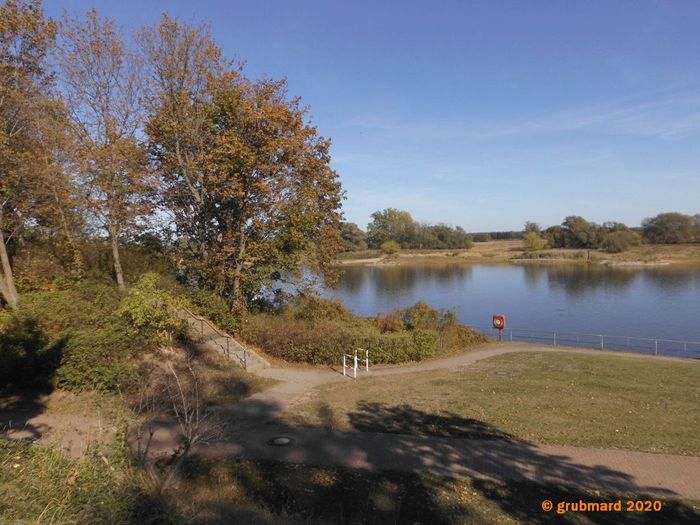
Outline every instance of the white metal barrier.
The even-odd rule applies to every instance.
[[[347,369],[351,367],[352,373],[352,377],[355,378],[357,377],[357,371],[361,360],[358,356],[358,352],[364,352],[365,356],[364,361],[365,371],[369,371],[369,351],[364,349],[355,349],[354,354],[343,354],[343,375],[347,377]],[[348,360],[351,360],[352,365],[348,365]]]

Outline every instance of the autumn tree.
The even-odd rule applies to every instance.
[[[75,144],[76,183],[85,209],[98,228],[106,234],[111,247],[114,275],[119,287],[125,287],[120,254],[120,238],[138,226],[139,220],[148,215],[151,209],[152,180],[147,168],[146,153],[138,139],[143,120],[141,100],[140,66],[137,55],[129,50],[112,20],[99,18],[95,10],[90,10],[84,20],[67,18],[62,22],[59,61],[63,91],[70,113]]]
[[[318,135],[316,128],[306,122],[307,111],[298,98],[288,97],[286,82],[266,79],[254,82],[244,77],[239,68],[225,62],[206,27],[192,27],[164,16],[158,26],[142,30],[139,37],[150,71],[148,132],[151,152],[164,185],[163,202],[173,218],[182,263],[190,275],[223,296],[230,298],[233,306],[283,274],[299,272],[302,265],[316,270],[323,275],[330,275],[332,258],[339,246],[340,204],[342,193],[338,177],[329,167],[329,141]]]
[[[207,237],[211,223],[209,212],[211,201],[207,200],[204,184],[206,174],[205,159],[206,146],[211,140],[210,114],[212,106],[212,82],[222,75],[227,65],[207,26],[191,26],[164,15],[156,26],[142,28],[137,34],[137,41],[144,60],[146,106],[148,114],[146,129],[149,139],[150,153],[156,165],[162,183],[161,196],[165,208],[169,210],[183,256],[189,267],[205,264],[209,257],[209,246],[202,240]]]
[[[318,135],[316,128],[305,122],[306,109],[301,107],[299,98],[288,98],[286,81],[262,80],[254,83],[237,74],[231,74],[216,85],[210,122],[213,140],[208,147],[204,186],[213,205],[211,210],[216,226],[215,236],[207,236],[210,244],[213,240],[210,276],[219,292],[237,298],[256,291],[275,274],[297,271],[302,263],[325,275],[331,273],[333,257],[340,247],[340,204],[342,192],[337,174],[329,167],[330,141]]]
[[[37,190],[42,187],[43,164],[37,159],[42,158],[41,123],[46,114],[46,108],[52,105],[49,92],[53,81],[45,59],[54,42],[56,27],[53,22],[45,18],[39,1],[7,0],[0,8],[0,294],[5,302],[15,308],[19,298],[15,284],[8,246],[18,238],[25,223],[32,218],[36,210]]]
[[[74,156],[74,144],[67,109],[59,98],[55,98],[45,105],[43,118],[37,123],[37,136],[42,146],[35,154],[37,184],[34,193],[34,229],[40,238],[50,240],[53,251],[73,276],[80,276],[85,268],[79,245],[84,232],[84,221],[78,196],[72,179]]]

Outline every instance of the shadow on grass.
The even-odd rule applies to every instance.
[[[700,511],[683,502],[676,500],[664,500],[662,510],[658,512],[625,512],[627,500],[646,499],[657,499],[632,494],[624,495],[595,491],[579,491],[559,486],[543,485],[534,483],[516,482],[502,484],[484,480],[474,480],[471,486],[485,498],[495,503],[505,515],[524,523],[540,524],[544,525],[564,523],[590,523],[606,525],[628,524],[632,525],[653,524],[668,524],[687,525],[700,523]],[[561,514],[556,511],[557,504],[561,502],[577,503],[581,501],[587,502],[613,502],[622,501],[622,512],[569,512]],[[541,509],[541,503],[545,500],[553,501],[554,507],[552,511],[546,512]]]
[[[375,473],[359,470],[294,465],[268,461],[231,460],[220,462],[192,458],[185,471],[185,477],[192,493],[208,494],[225,479],[226,485],[238,487],[231,497],[197,502],[198,514],[192,522],[199,524],[248,523],[265,524],[280,523],[387,524],[416,523],[440,525],[454,523],[457,516],[467,520],[476,518],[477,514],[462,506],[447,510],[436,500],[440,482],[415,475],[391,472]]]
[[[512,482],[504,483],[482,480],[454,479],[392,471],[370,472],[365,470],[280,463],[272,461],[251,461],[231,459],[223,461],[214,461],[193,457],[186,466],[181,487],[173,496],[181,501],[190,497],[188,521],[197,525],[238,523],[261,524],[407,524],[496,524],[508,519],[522,523],[547,525],[557,523],[629,524],[634,525],[672,523],[680,525],[697,523],[700,514],[688,505],[674,501],[666,501],[661,512],[651,513],[600,512],[559,514],[541,510],[541,502],[546,499],[556,502],[609,501],[626,500],[623,496],[601,492],[574,490],[528,482]]]
[[[627,472],[604,466],[579,464],[570,457],[544,453],[535,445],[518,440],[485,422],[450,415],[438,416],[407,407],[365,403],[350,420],[358,433],[269,423],[280,410],[277,404],[250,398],[225,413],[230,423],[222,440],[200,448],[184,470],[180,491],[173,496],[192,510],[195,523],[418,523],[425,524],[470,523],[496,523],[508,518],[525,523],[700,523],[700,513],[682,501],[668,499],[680,496],[673,490],[643,484]],[[660,513],[571,513],[562,515],[541,510],[541,501],[615,501],[628,495],[645,499],[644,494],[655,494],[654,499],[664,498],[665,504]],[[282,435],[291,438],[290,446],[270,447],[271,438]],[[322,406],[318,416],[332,427],[333,412]],[[171,432],[165,426],[159,440],[161,445],[174,444]]]
[[[40,438],[47,429],[40,425],[29,423],[34,418],[46,409],[43,399],[54,390],[53,379],[68,340],[66,336],[49,344],[47,336],[34,318],[16,315],[4,327],[0,334],[0,435],[32,441]]]
[[[396,434],[421,435],[444,437],[454,437],[470,439],[495,439],[509,441],[516,441],[515,437],[485,422],[470,418],[465,418],[453,413],[434,414],[415,409],[409,405],[390,406],[382,403],[371,402],[358,402],[357,410],[348,414],[349,421],[354,429],[361,432],[379,432]],[[319,417],[323,420],[328,418],[330,407],[324,404],[319,410]]]

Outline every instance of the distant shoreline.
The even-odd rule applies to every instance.
[[[394,255],[385,255],[379,250],[368,250],[361,252],[351,252],[343,254],[335,261],[338,266],[360,265],[369,266],[393,266],[405,264],[443,264],[447,263],[470,264],[510,263],[521,264],[590,263],[618,267],[660,267],[675,264],[700,263],[700,244],[647,245],[639,246],[622,253],[612,254],[598,250],[578,249],[547,249],[527,254],[522,248],[522,242],[517,240],[477,242],[470,250],[406,250]]]

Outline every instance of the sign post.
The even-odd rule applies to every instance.
[[[493,328],[498,329],[499,333],[498,340],[502,342],[502,331],[506,325],[506,316],[503,314],[494,314],[492,320]]]

